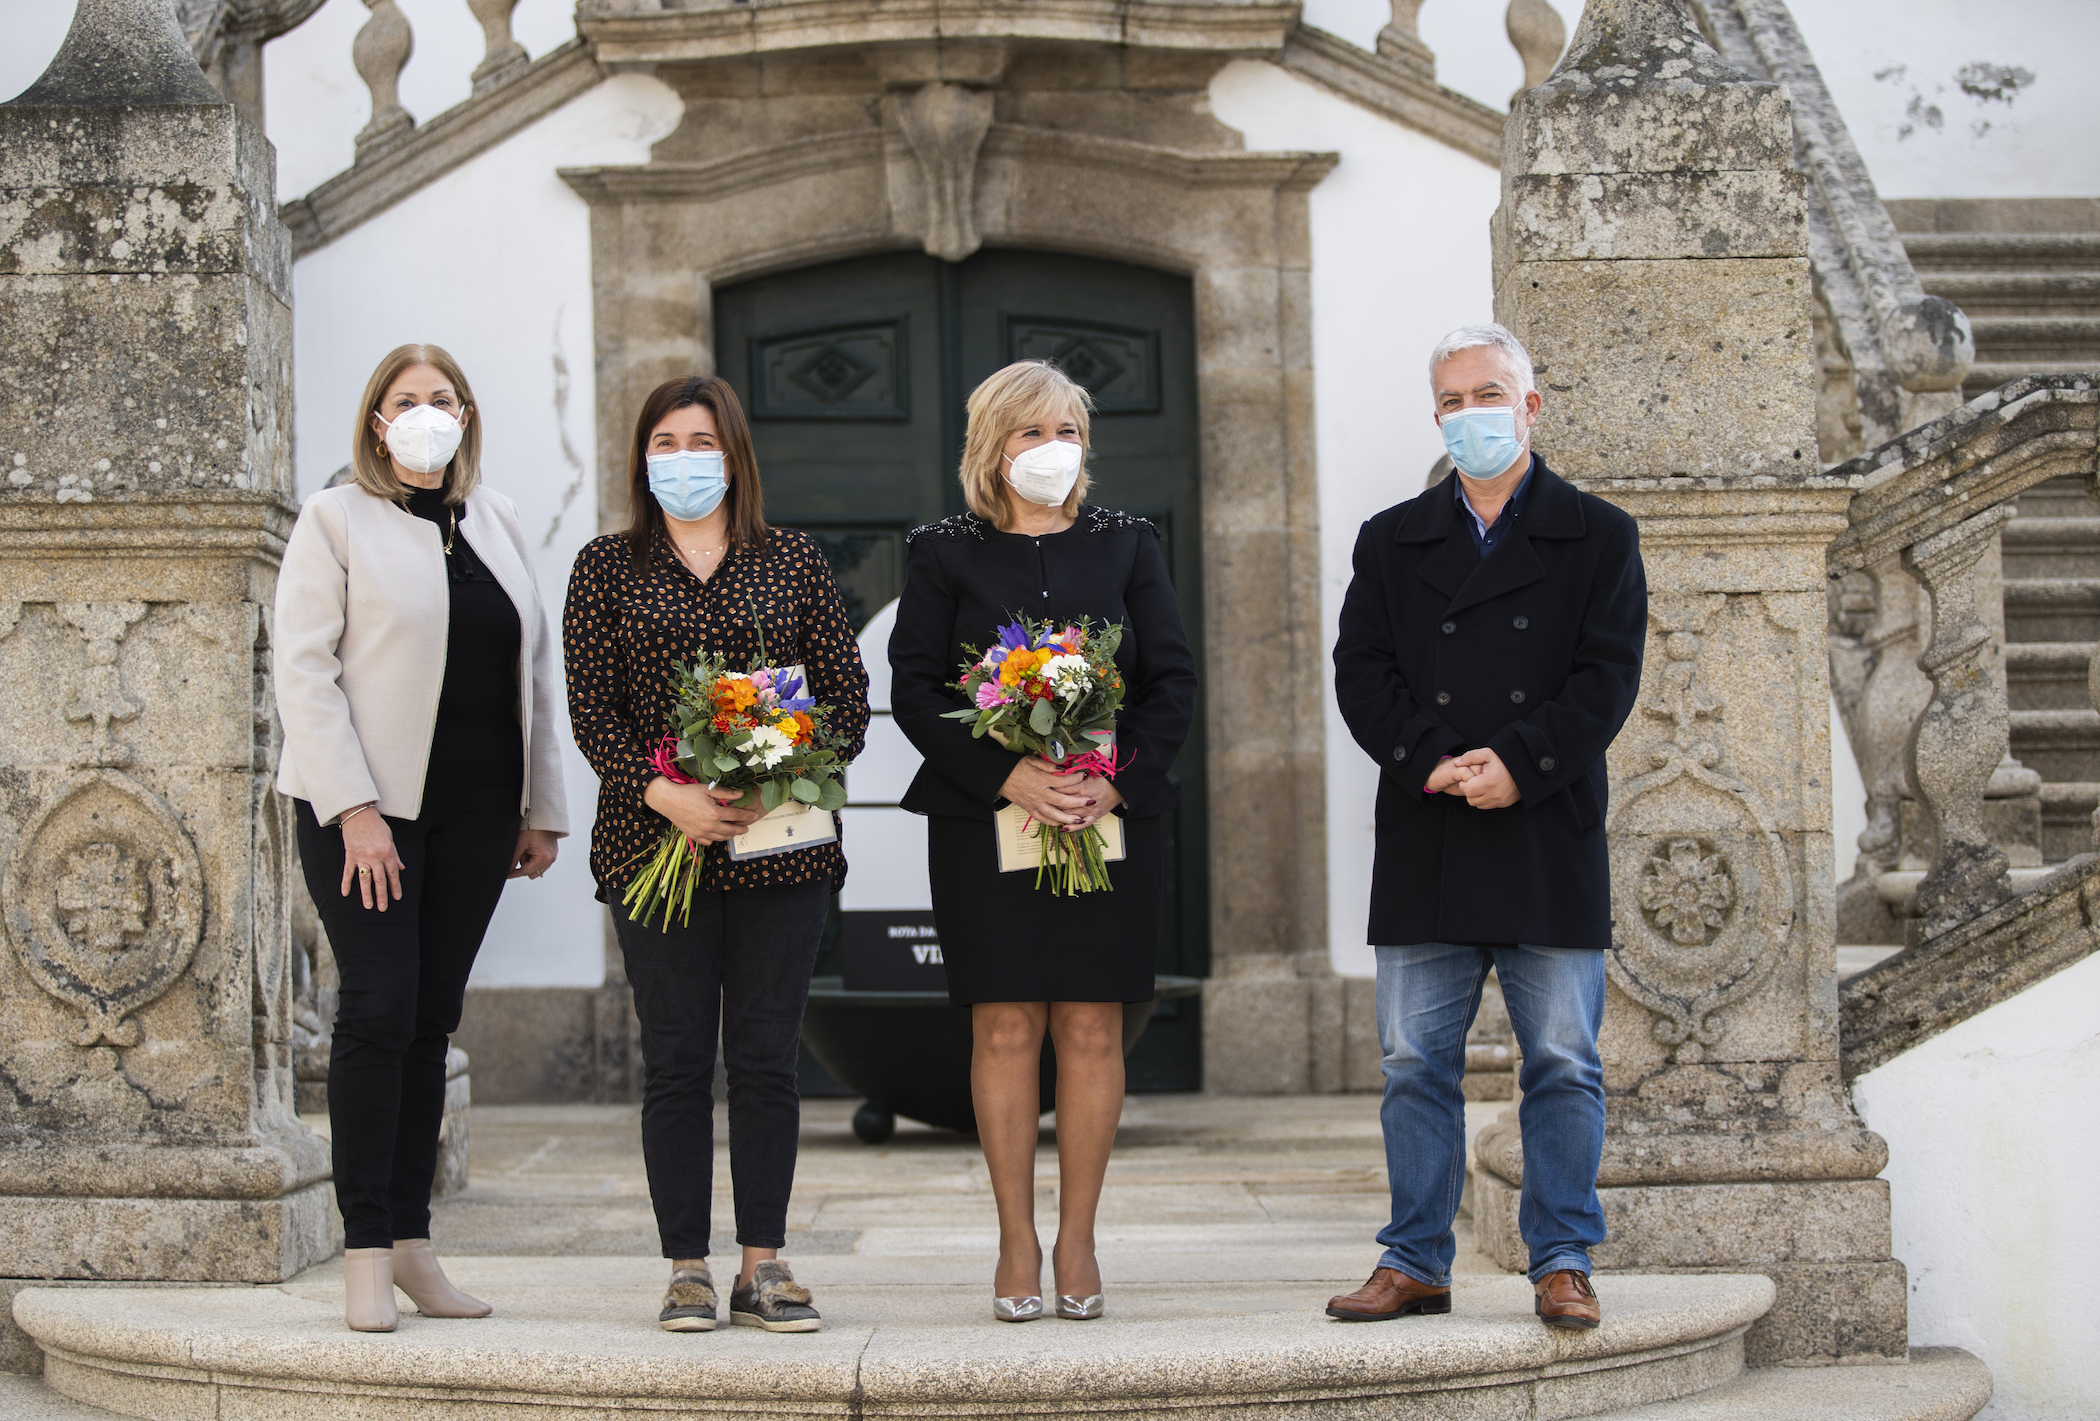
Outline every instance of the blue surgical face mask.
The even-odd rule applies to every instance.
[[[724,452],[717,450],[700,450],[652,454],[647,457],[649,489],[667,516],[683,521],[695,521],[706,518],[721,504],[727,489]]]
[[[1506,406],[1482,406],[1463,409],[1444,415],[1441,420],[1441,430],[1445,445],[1454,464],[1461,473],[1477,479],[1492,479],[1511,466],[1523,451],[1523,443],[1517,435],[1513,408]]]

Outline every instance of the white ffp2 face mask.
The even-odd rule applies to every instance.
[[[1024,499],[1043,506],[1056,506],[1064,503],[1075,483],[1084,460],[1084,450],[1078,443],[1055,439],[1008,458],[1007,480]]]
[[[390,454],[413,472],[426,475],[444,468],[450,461],[462,442],[465,426],[453,415],[432,405],[419,404],[392,421],[377,415],[387,427],[386,445]]]

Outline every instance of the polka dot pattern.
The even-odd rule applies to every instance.
[[[660,533],[647,571],[635,572],[626,542],[615,534],[595,539],[578,553],[562,619],[570,711],[577,743],[602,780],[589,857],[601,900],[616,900],[670,824],[643,803],[643,791],[656,774],[648,759],[667,728],[676,664],[704,650],[742,668],[759,654],[759,626],[771,664],[804,666],[813,698],[833,708],[830,725],[845,738],[847,758],[859,755],[869,719],[868,680],[849,618],[821,549],[806,533],[774,528],[763,547],[737,544],[705,584],[685,567]],[[847,867],[840,843],[831,843],[737,863],[724,845],[710,845],[700,885],[705,890],[784,885],[820,879],[842,887]]]

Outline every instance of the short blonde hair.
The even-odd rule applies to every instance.
[[[1035,423],[1069,418],[1077,425],[1082,451],[1089,451],[1091,399],[1086,390],[1051,362],[1031,359],[1006,366],[983,381],[967,400],[968,424],[959,477],[968,509],[1003,529],[1011,521],[1010,486],[1002,474],[1003,444],[1012,433]],[[1062,508],[1067,516],[1075,516],[1090,490],[1090,476],[1083,461],[1078,477]]]
[[[366,386],[353,438],[351,467],[356,485],[376,497],[405,504],[411,490],[395,474],[389,460],[379,452],[383,441],[374,437],[370,424],[389,388],[405,370],[419,364],[434,365],[452,386],[459,399],[461,412],[473,407],[476,416],[464,427],[462,442],[445,471],[445,503],[461,507],[478,482],[482,422],[469,383],[454,358],[441,346],[413,343],[397,347],[382,359]]]

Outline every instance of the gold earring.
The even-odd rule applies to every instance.
[[[378,456],[383,459],[389,457],[386,445],[384,441],[380,441],[375,447],[375,451]]]

